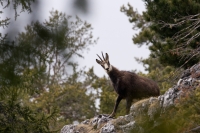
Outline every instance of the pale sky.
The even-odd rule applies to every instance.
[[[85,15],[75,10],[72,4],[73,0],[44,0],[40,1],[42,6],[42,11],[40,12],[33,10],[33,14],[40,14],[41,18],[41,22],[42,22],[49,17],[49,12],[53,9],[66,13],[66,15],[78,15],[81,19],[86,21],[92,25],[94,38],[100,37],[97,45],[91,46],[89,51],[82,54],[86,58],[78,60],[78,64],[82,67],[86,66],[86,68],[94,67],[94,72],[99,76],[107,75],[106,74],[102,67],[98,65],[95,61],[97,57],[96,54],[101,54],[101,51],[106,52],[109,54],[110,63],[114,66],[121,70],[130,70],[144,71],[143,66],[135,61],[134,57],[138,57],[147,58],[150,52],[147,47],[141,47],[139,48],[133,44],[132,40],[132,36],[137,32],[132,29],[132,24],[128,22],[128,17],[124,13],[120,12],[120,7],[129,3],[136,9],[141,13],[141,12],[145,10],[145,6],[143,1],[129,0],[89,0],[90,5],[89,6],[89,14]],[[24,26],[31,23],[30,22],[26,22],[26,18],[21,14],[17,19],[17,21],[26,23],[23,27],[22,23],[18,23],[17,27],[18,26],[22,26],[24,30]]]
[[[110,63],[116,67],[121,70],[133,70],[135,69],[139,71],[144,71],[144,70],[143,66],[139,64],[135,61],[134,57],[141,57],[146,58],[148,57],[150,52],[149,51],[147,47],[143,47],[139,48],[135,45],[133,45],[132,38],[132,36],[137,32],[132,29],[132,25],[133,24],[129,23],[128,18],[124,13],[120,12],[120,8],[123,4],[127,5],[128,2],[135,8],[140,12],[144,11],[145,9],[144,3],[142,1],[130,0],[96,0],[92,2],[94,7],[92,9],[93,13],[87,19],[88,22],[91,23],[94,28],[94,35],[100,38],[97,45],[93,47],[91,47],[90,51],[86,54],[85,55],[85,59],[81,61],[81,64],[86,66],[89,67],[94,66],[94,69],[95,73],[101,76],[106,74],[102,67],[97,64],[95,60],[97,58],[96,54],[101,54],[101,51],[109,53]]]

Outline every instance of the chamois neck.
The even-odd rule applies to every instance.
[[[119,71],[116,67],[112,66],[112,70],[106,73],[108,74],[110,78],[113,83],[117,82],[117,78],[122,76],[121,75],[120,69]]]

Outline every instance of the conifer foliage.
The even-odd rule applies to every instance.
[[[199,61],[199,56],[196,51],[199,47],[199,36],[198,38],[199,30],[199,21],[198,16],[200,7],[200,3],[195,0],[187,0],[183,1],[177,0],[144,0],[146,6],[146,10],[141,14],[134,10],[132,6],[128,3],[128,7],[122,6],[121,11],[125,13],[128,17],[130,22],[133,23],[133,29],[141,29],[139,33],[133,36],[133,40],[134,44],[141,46],[142,45],[148,45],[151,52],[151,57],[155,58],[159,58],[160,62],[165,65],[171,65],[177,67],[183,66],[186,68],[193,65]]]
[[[97,39],[93,39],[92,28],[90,24],[77,17],[74,19],[56,10],[51,10],[49,19],[42,23],[38,21],[32,23],[26,26],[24,31],[15,36],[15,40],[10,40],[9,34],[5,35],[1,34],[0,51],[0,128],[0,132],[14,132],[18,133],[25,132],[48,132],[59,131],[62,126],[67,123],[77,121],[81,121],[84,119],[95,115],[96,111],[95,102],[95,97],[90,89],[90,85],[96,77],[92,68],[88,71],[83,69],[78,71],[78,65],[75,59],[79,57],[83,58],[82,52],[89,49],[89,46],[96,44]],[[1,4],[7,4],[4,8],[14,5],[14,9],[17,13],[17,6],[22,5],[22,11],[31,11],[31,6],[32,0],[28,1],[10,1],[1,2]],[[2,22],[0,26],[9,26],[9,18],[0,22]]]

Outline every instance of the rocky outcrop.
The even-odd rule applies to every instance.
[[[180,98],[186,96],[192,91],[196,89],[200,82],[200,64],[197,64],[192,67],[191,68],[184,71],[176,85],[175,85],[163,94],[158,97],[153,97],[146,99],[141,100],[137,102],[132,105],[130,110],[130,114],[116,118],[117,119],[108,118],[107,115],[98,115],[91,119],[88,119],[84,121],[77,125],[72,125],[74,124],[64,126],[61,130],[61,133],[125,133],[135,128],[138,128],[138,130],[142,130],[142,127],[138,127],[136,121],[135,122],[135,117],[139,115],[140,113],[145,111],[147,113],[148,117],[154,119],[156,114],[155,112],[157,112],[173,105],[177,103]]]

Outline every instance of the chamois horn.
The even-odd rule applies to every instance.
[[[104,57],[103,53],[102,51],[102,56],[104,60],[105,61],[106,61]]]
[[[102,58],[97,54],[97,55],[102,62],[103,62]]]

